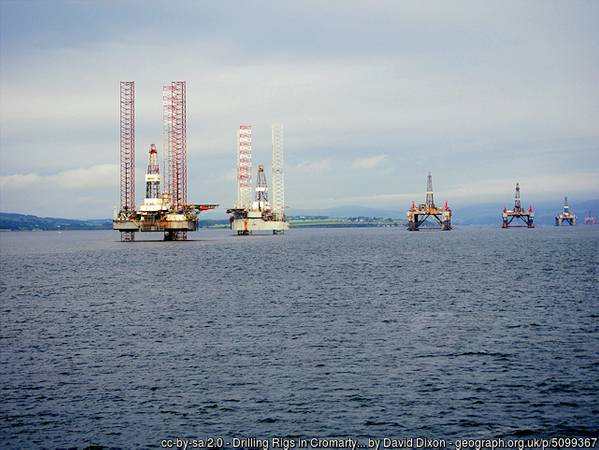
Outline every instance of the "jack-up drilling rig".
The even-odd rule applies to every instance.
[[[186,81],[175,81],[163,87],[163,114],[165,137],[166,161],[168,178],[162,193],[157,149],[154,143],[150,146],[147,171],[145,177],[146,187],[145,200],[137,211],[135,207],[135,90],[133,81],[120,82],[120,178],[121,200],[120,209],[113,219],[113,229],[121,232],[121,241],[135,241],[135,232],[164,232],[164,240],[187,240],[187,231],[196,231],[198,226],[198,212],[216,208],[217,204],[190,204],[187,200]]]
[[[555,217],[555,226],[560,226],[565,223],[567,223],[571,226],[576,225],[576,215],[569,210],[568,200],[565,196],[564,201],[563,211]]]
[[[426,202],[417,206],[413,202],[407,214],[408,220],[408,231],[418,231],[425,222],[430,218],[432,218],[438,222],[441,230],[446,231],[453,229],[451,225],[452,212],[449,208],[446,200],[443,208],[437,208],[434,203],[432,181],[432,176],[429,171],[427,182]]]
[[[231,228],[239,235],[247,235],[255,231],[270,231],[274,234],[282,233],[289,228],[285,214],[284,191],[284,158],[283,125],[274,124],[272,128],[272,170],[271,174],[272,182],[271,201],[269,203],[266,176],[263,165],[259,165],[258,169],[255,196],[252,196],[252,125],[240,125],[238,136],[237,167],[237,201],[234,208],[228,209],[226,213],[231,214],[230,219]]]
[[[512,227],[521,227],[534,228],[534,212],[531,205],[527,211],[521,207],[520,190],[519,183],[516,183],[514,203],[514,208],[511,210],[504,208],[502,215],[503,222],[501,227],[505,229]],[[524,223],[524,225],[511,225],[515,219]]]

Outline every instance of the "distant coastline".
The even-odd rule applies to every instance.
[[[85,220],[57,218],[2,212],[0,216],[0,231],[45,231],[90,230],[112,230],[112,219],[97,219]],[[325,227],[329,228],[352,227],[394,227],[403,226],[406,221],[390,218],[361,216],[349,217],[307,216],[289,217],[290,226],[294,228],[317,228]],[[225,219],[217,220],[211,219],[200,220],[200,227],[206,229],[229,229],[229,221]]]
[[[376,209],[358,206],[344,206],[325,210],[300,210],[290,209],[288,213],[288,219],[292,228],[329,228],[362,227],[402,227],[406,224],[405,211]],[[0,212],[0,231],[35,231],[78,230],[112,230],[112,219],[71,219],[51,217],[45,217],[27,214]],[[505,205],[489,203],[488,204],[468,205],[454,209],[454,225],[499,225],[501,221],[501,211]],[[555,215],[562,210],[561,198],[554,202],[544,202],[533,206],[535,210],[535,223],[541,225],[553,225]],[[581,218],[588,213],[599,214],[599,199],[593,199],[571,204],[571,210],[580,216],[579,224],[583,224]],[[229,222],[227,218],[215,219],[205,219],[200,215],[200,227],[204,229],[224,229],[229,228]]]

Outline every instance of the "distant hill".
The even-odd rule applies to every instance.
[[[0,230],[22,231],[43,230],[107,230],[112,229],[112,219],[71,219],[47,217],[40,217],[33,215],[27,215],[21,214],[0,212]],[[226,219],[221,220],[200,220],[200,227],[213,227],[216,225],[228,225],[229,221]]]
[[[58,218],[0,212],[0,230],[100,230],[112,228],[112,219],[83,220]],[[403,205],[405,209],[381,209],[352,205],[320,209],[297,209],[291,208],[287,210],[287,216],[296,218],[309,217],[334,218],[367,218],[400,219],[405,220],[407,205]],[[457,224],[472,225],[488,225],[499,224],[501,220],[501,212],[504,207],[513,207],[509,202],[504,204],[496,203],[491,203],[468,205],[456,205],[452,207],[454,214],[453,222]],[[553,225],[555,215],[561,211],[563,205],[560,201],[536,203],[532,205],[535,210],[535,224]],[[599,215],[599,199],[571,202],[570,209],[579,216],[579,224],[587,212],[592,212],[595,216]],[[225,218],[215,217],[211,219],[203,219],[200,215],[200,227],[226,226],[229,221]],[[528,209],[528,204],[525,200],[523,206]]]
[[[354,206],[350,205],[321,209],[301,209],[289,208],[286,212],[287,215],[296,217],[305,216],[321,216],[338,218],[357,217],[379,217],[397,219],[404,219],[406,216],[406,212],[399,209],[395,210],[390,208],[384,209],[370,208],[372,207]]]
[[[0,212],[0,229],[17,231],[32,230],[99,230],[112,228],[112,219],[81,220],[46,217],[40,217],[33,215],[27,215],[21,214]]]

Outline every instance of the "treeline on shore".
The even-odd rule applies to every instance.
[[[0,230],[7,231],[36,231],[79,230],[112,230],[112,219],[104,219],[85,220],[44,217],[12,213],[0,213]],[[386,218],[361,216],[344,218],[333,218],[325,216],[303,216],[289,218],[291,227],[357,227],[380,226],[399,226],[404,223],[396,219]],[[217,229],[229,228],[229,221],[226,219],[200,219],[200,228]]]

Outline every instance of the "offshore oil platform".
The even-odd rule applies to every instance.
[[[238,235],[248,235],[256,231],[270,231],[274,234],[279,234],[290,228],[285,215],[284,190],[284,155],[283,126],[275,123],[272,127],[272,156],[271,169],[272,191],[272,202],[269,202],[268,190],[265,171],[263,164],[258,167],[255,195],[252,195],[252,125],[240,125],[238,135],[237,160],[237,200],[235,206],[227,210],[232,230],[236,231]]]
[[[555,226],[560,226],[566,223],[572,226],[576,225],[576,215],[569,210],[568,200],[565,196],[564,201],[563,211],[555,217]]]
[[[165,138],[166,158],[165,162],[167,179],[163,185],[165,189],[161,191],[161,178],[158,161],[158,153],[155,145],[151,144],[148,155],[148,165],[145,177],[146,190],[143,203],[137,210],[135,204],[135,87],[133,81],[120,82],[120,208],[113,217],[113,229],[120,232],[121,241],[135,241],[135,232],[164,232],[164,240],[187,240],[187,232],[198,230],[198,212],[216,208],[217,204],[190,204],[187,199],[186,88],[186,81],[174,81],[163,87],[163,118]]]
[[[446,200],[443,209],[435,207],[433,195],[432,176],[429,171],[427,182],[426,202],[418,206],[417,207],[413,201],[410,209],[407,213],[408,221],[408,231],[418,231],[425,223],[429,218],[433,218],[440,225],[440,229],[444,231],[452,230],[451,222],[452,212],[449,208]]]
[[[528,210],[524,210],[521,206],[520,190],[519,183],[516,183],[514,208],[511,210],[504,208],[502,214],[503,223],[502,224],[502,228],[506,229],[512,227],[521,227],[534,228],[534,212],[531,205]],[[524,225],[512,225],[513,220],[519,221],[524,223]]]
[[[593,215],[591,211],[588,211],[585,216],[583,220],[583,224],[586,225],[596,225],[598,222],[597,217]]]

